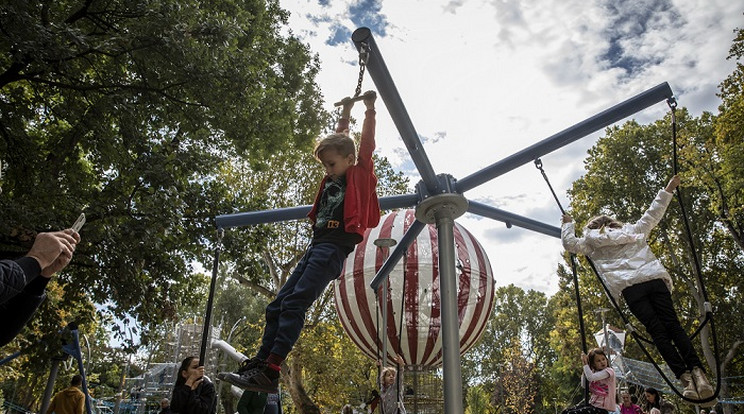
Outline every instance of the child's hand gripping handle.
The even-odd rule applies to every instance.
[[[361,101],[367,98],[376,97],[376,92],[371,90],[361,95],[354,97],[346,97],[339,101],[334,104],[335,107],[343,106],[347,104]]]

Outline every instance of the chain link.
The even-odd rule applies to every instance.
[[[366,67],[367,60],[369,56],[369,49],[367,43],[363,42],[361,44],[359,55],[359,67],[360,65],[358,80],[354,96],[354,98],[358,97],[361,93],[364,74]]]

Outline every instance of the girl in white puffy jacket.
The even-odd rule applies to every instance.
[[[599,216],[589,220],[582,237],[576,237],[574,224],[570,215],[563,214],[562,239],[564,248],[570,252],[584,254],[593,260],[601,277],[616,301],[622,296],[633,314],[645,327],[663,358],[685,388],[682,395],[693,400],[707,399],[715,393],[703,371],[701,362],[674,309],[671,296],[672,278],[651,250],[646,241],[651,231],[662,218],[680,181],[676,174],[669,182],[665,189],[661,190],[641,218],[635,223],[624,224],[608,216]]]

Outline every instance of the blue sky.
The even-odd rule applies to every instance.
[[[448,173],[459,179],[579,122],[615,104],[666,81],[671,85],[679,104],[697,116],[703,111],[716,112],[718,84],[733,70],[735,64],[726,59],[736,27],[744,27],[744,7],[728,0],[650,0],[622,1],[564,0],[513,0],[471,1],[426,0],[326,1],[280,0],[281,6],[291,12],[289,30],[309,44],[322,62],[318,79],[329,111],[339,99],[353,94],[358,74],[358,54],[350,39],[356,27],[369,27],[436,173]],[[552,293],[558,288],[554,273],[562,251],[558,240],[469,214],[457,219],[486,247],[499,286],[514,283],[523,288]],[[559,212],[537,169],[530,163],[466,193],[468,198],[551,224],[559,226]],[[569,204],[564,192],[583,171],[583,159],[599,134],[594,134],[541,158],[564,207]],[[382,101],[378,103],[377,150],[418,183],[419,177]],[[660,118],[669,108],[662,102],[632,117],[643,123]],[[363,89],[375,89],[370,77],[366,77]]]

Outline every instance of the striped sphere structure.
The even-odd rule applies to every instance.
[[[366,355],[376,360],[381,353],[384,332],[387,336],[387,364],[394,364],[390,357],[395,354],[402,355],[406,366],[436,367],[442,364],[441,311],[438,264],[439,250],[436,226],[430,224],[425,227],[390,274],[387,285],[387,324],[382,319],[384,314],[375,296],[382,300],[382,284],[378,296],[369,286],[389,253],[386,248],[380,248],[373,244],[377,238],[391,238],[399,241],[415,219],[415,211],[410,209],[390,213],[381,218],[380,224],[375,228],[367,230],[363,240],[347,258],[341,277],[334,284],[335,304],[342,326],[353,341]],[[483,332],[493,307],[494,283],[491,266],[483,246],[463,227],[455,222],[454,231],[456,254],[456,269],[459,279],[457,297],[461,356],[474,345]],[[378,321],[384,328],[378,332]]]

